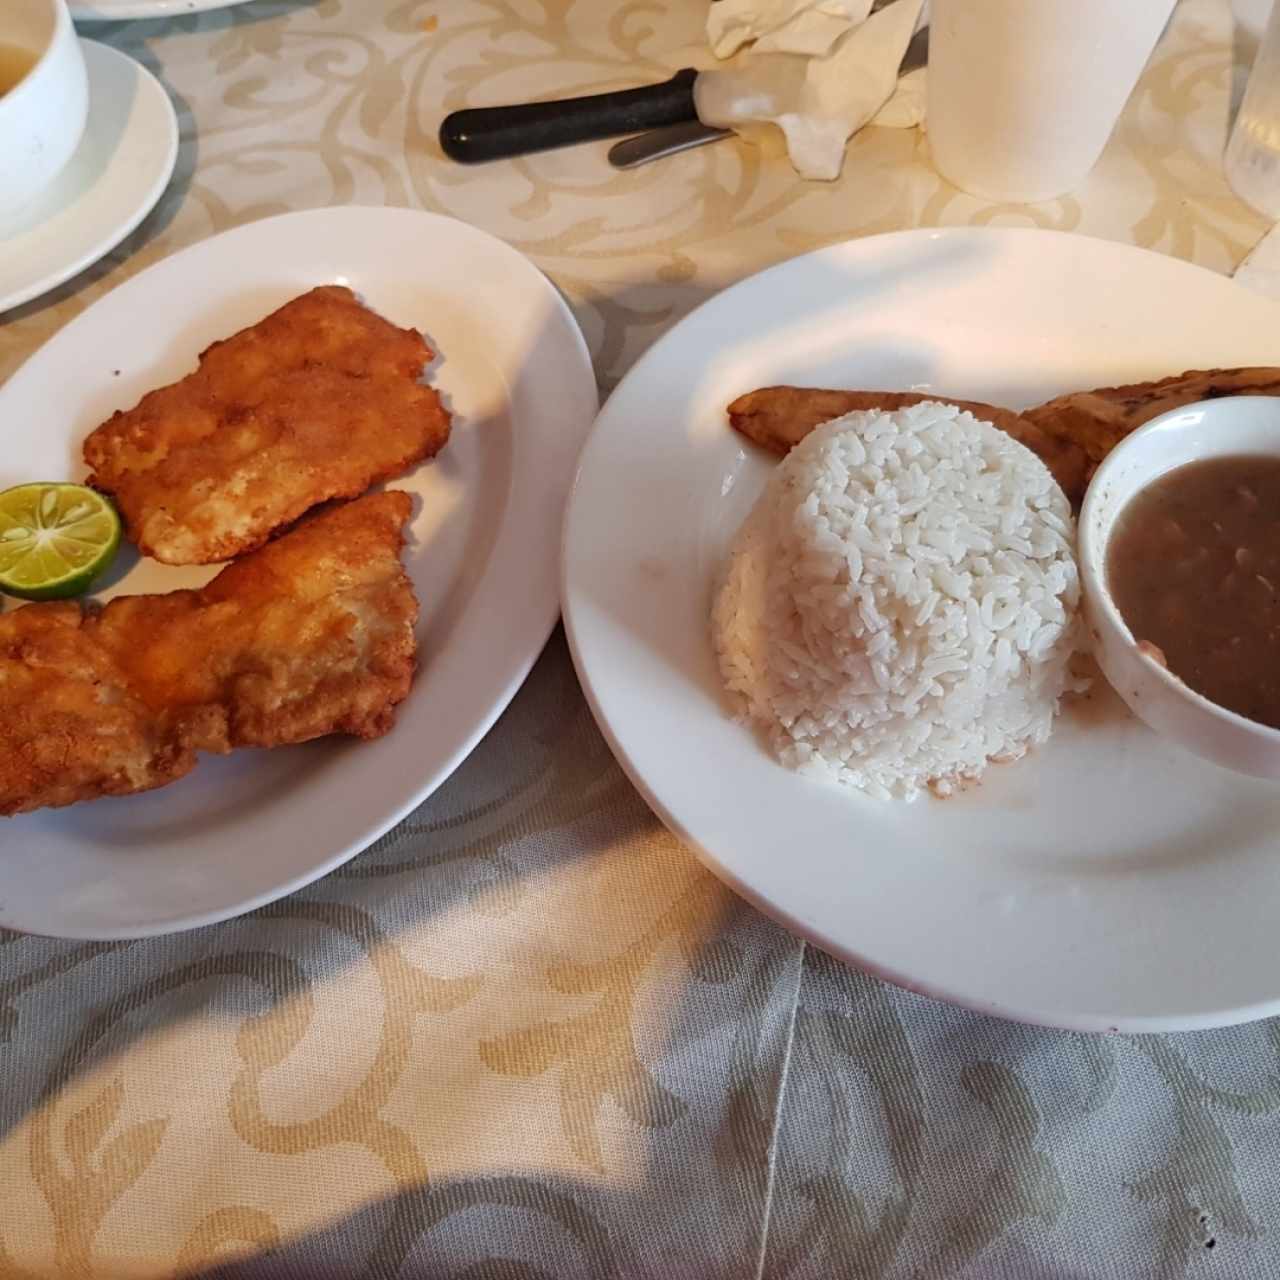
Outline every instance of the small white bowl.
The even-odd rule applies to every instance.
[[[1280,456],[1280,397],[1240,396],[1197,402],[1159,416],[1128,436],[1100,465],[1086,493],[1079,521],[1079,558],[1086,619],[1099,667],[1130,709],[1151,728],[1199,756],[1240,773],[1280,780],[1280,732],[1225,709],[1197,693],[1141,650],[1108,590],[1105,570],[1109,538],[1120,513],[1135,494],[1172,469],[1202,459],[1240,454]]]
[[[86,125],[88,110],[88,83],[84,58],[64,0],[0,0],[0,40],[27,51],[35,60],[29,72],[7,93],[0,95],[0,224],[26,212],[34,201],[64,169],[78,147]],[[8,229],[0,225],[0,240]]]

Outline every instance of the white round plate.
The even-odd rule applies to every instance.
[[[293,747],[203,758],[192,775],[162,790],[0,820],[0,926],[83,939],[139,937],[217,921],[284,895],[340,865],[403,817],[445,780],[489,728],[524,680],[558,614],[558,548],[562,514],[577,454],[598,405],[589,356],[572,314],[548,281],[515,250],[479,230],[445,217],[403,209],[337,208],[284,215],[229,231],[168,258],[114,290],[53,337],[0,391],[6,447],[0,455],[0,488],[34,478],[82,477],[81,441],[106,416],[193,369],[200,351],[319,283],[344,283],[396,324],[418,327],[439,355],[431,376],[455,416],[453,438],[435,460],[387,484],[418,495],[405,561],[421,605],[418,675],[389,735],[370,743],[333,738]],[[125,568],[98,597],[200,585],[215,569],[173,569],[128,551]]]
[[[1023,762],[990,770],[982,785],[951,799],[892,804],[787,772],[729,712],[722,697],[707,621],[714,584],[730,541],[774,464],[728,428],[723,409],[739,393],[774,383],[877,389],[925,389],[1022,408],[1059,393],[1220,365],[1280,364],[1280,308],[1224,278],[1160,255],[1081,237],[1041,231],[916,231],[849,242],[787,262],[717,296],[662,338],[612,394],[585,447],[566,523],[563,598],[574,658],[596,715],[627,770],[659,815],[733,888],[830,952],[903,986],[996,1015],[1083,1030],[1168,1030],[1231,1023],[1280,1012],[1280,970],[1275,961],[1280,902],[1280,787],[1223,772],[1154,737],[1105,686],[1060,719],[1050,743]]]
[[[107,21],[129,19],[153,19],[174,17],[231,7],[247,2],[244,0],[70,0],[68,8],[74,21]]]
[[[178,129],[174,110],[166,92],[152,74],[129,57],[97,42],[81,40],[89,84],[89,118],[80,146],[52,185],[11,225],[0,221],[0,313],[45,293],[102,257],[133,231],[155,205],[173,173],[178,148]]]

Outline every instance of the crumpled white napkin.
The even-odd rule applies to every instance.
[[[1236,269],[1233,279],[1254,291],[1276,299],[1280,299],[1280,225],[1273,228],[1263,236]]]
[[[922,122],[924,111],[923,68],[897,79],[907,45],[924,20],[924,0],[894,0],[872,14],[871,0],[718,0],[710,6],[707,28],[714,52],[723,57],[755,41],[732,68],[701,73],[695,84],[695,104],[703,123],[735,129],[749,138],[762,126],[776,126],[783,135],[791,162],[802,177],[825,180],[838,178],[848,138],[869,122],[896,127],[911,127]]]
[[[745,45],[754,41],[756,52],[780,52],[804,55],[825,55],[839,38],[853,26],[861,24],[871,13],[872,0],[716,0],[710,7],[707,22],[707,36],[717,58],[728,58]]]
[[[926,68],[922,66],[910,71],[900,77],[890,97],[869,122],[877,126],[897,128],[912,128],[923,124],[925,119],[926,88],[925,84]]]

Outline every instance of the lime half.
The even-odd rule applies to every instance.
[[[120,519],[110,502],[94,490],[72,483],[30,483],[0,491],[0,591],[32,601],[70,597],[86,591],[92,581],[112,563],[121,537]]]

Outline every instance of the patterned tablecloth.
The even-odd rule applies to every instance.
[[[151,942],[85,945],[0,934],[0,1276],[581,1277],[1144,1277],[1280,1275],[1280,1029],[1273,1023],[1189,1036],[1092,1038],[995,1022],[903,993],[836,964],[736,900],[660,827],[619,771],[591,720],[558,634],[507,714],[446,787],[370,851],[310,889],[238,921]],[[217,12],[92,29],[157,72],[178,106],[183,138],[176,176],[160,207],[118,251],[66,287],[0,321],[0,378],[103,291],[184,244],[273,212],[342,202],[408,205],[447,212],[496,233],[529,254],[571,298],[606,390],[664,329],[712,292],[768,264],[833,240],[915,225],[1034,224],[1114,237],[1229,271],[1265,228],[1224,186],[1219,159],[1244,54],[1222,0],[1188,0],[1180,8],[1096,173],[1079,195],[1032,208],[983,205],[939,181],[917,131],[868,130],[855,141],[838,184],[801,184],[784,163],[729,141],[624,175],[610,171],[598,146],[468,170],[444,162],[433,139],[441,113],[455,107],[632,84],[699,60],[706,0],[257,0]]]

